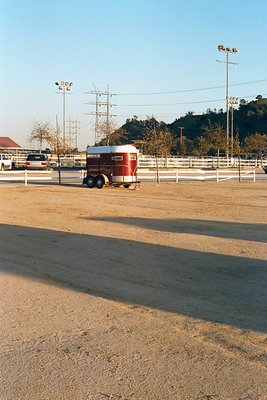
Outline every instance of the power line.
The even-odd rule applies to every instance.
[[[149,104],[134,104],[122,105],[118,104],[119,107],[138,107],[155,106],[166,106],[179,105],[196,104],[209,103],[214,102],[225,101],[225,99],[215,99],[213,100],[199,101],[189,102],[171,103],[167,103]]]
[[[179,115],[182,116],[186,113],[171,113],[165,114],[167,113],[161,114],[163,113],[159,114],[157,112],[157,116],[167,116],[172,117],[170,116],[175,116]],[[248,96],[240,96],[239,98],[243,99],[256,98],[256,95],[252,95]],[[127,117],[130,115],[128,114],[118,114],[117,117]],[[194,114],[199,114],[203,112],[204,111],[194,111]],[[192,104],[196,103],[194,102],[190,103],[178,103],[181,104]],[[262,96],[267,96],[267,94],[262,94]],[[225,99],[221,99],[221,101],[225,101]],[[198,104],[201,104],[203,102],[198,102]],[[148,115],[146,114],[141,114],[144,115]],[[154,104],[155,106],[158,104]],[[138,114],[140,115],[139,112]],[[219,101],[218,99],[217,101]],[[212,100],[211,101],[212,103]]]
[[[202,88],[188,89],[169,91],[155,92],[132,93],[117,93],[113,95],[123,96],[127,96],[132,95],[132,96],[139,95],[156,95],[169,94],[180,93],[193,92],[209,90],[225,88],[225,85],[220,86],[206,87]],[[230,87],[239,86],[253,84],[259,83],[267,81],[267,79],[260,79],[262,80],[251,81],[238,83],[229,85]]]
[[[137,107],[156,106],[164,106],[181,105],[200,104],[216,102],[225,101],[225,98],[221,99],[205,100],[201,101],[185,102],[174,103],[170,103],[146,104],[126,104],[128,105],[122,104],[124,105],[117,104],[117,106],[122,107]],[[257,96],[258,95],[253,95],[249,96],[238,96],[243,99],[249,98],[253,98]],[[262,94],[262,96],[266,96],[267,94]]]

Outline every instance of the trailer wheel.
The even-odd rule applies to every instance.
[[[89,175],[89,177],[88,175],[86,179],[86,183],[88,187],[89,188],[94,188],[95,184],[95,181],[93,177]]]
[[[98,189],[102,189],[105,183],[103,177],[100,175],[96,177],[95,180],[95,185]]]
[[[123,187],[126,188],[130,188],[131,185],[129,184],[124,184]]]

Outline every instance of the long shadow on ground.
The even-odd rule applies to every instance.
[[[94,217],[89,219],[91,220],[102,221],[136,226],[145,229],[155,230],[173,233],[180,233],[211,236],[214,237],[228,238],[252,241],[267,243],[267,224],[253,224],[206,220],[196,219],[172,219],[168,220],[164,219],[154,219],[130,217],[119,217]]]
[[[73,290],[80,291],[126,303],[132,303],[152,307],[179,314],[196,317],[201,319],[229,324],[238,327],[266,332],[266,261],[246,258],[186,250],[172,247],[141,243],[137,241],[101,237],[10,225],[1,225],[1,271],[31,279],[39,279],[54,285],[65,286]]]

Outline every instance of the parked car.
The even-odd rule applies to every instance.
[[[0,154],[0,170],[2,171],[7,170],[11,170],[15,169],[15,163],[14,161],[9,155],[5,154]]]
[[[49,168],[49,163],[46,154],[38,153],[34,153],[32,154],[28,154],[24,167],[26,169],[36,169],[45,170]]]
[[[263,169],[266,174],[267,174],[267,164],[265,165],[263,165]]]

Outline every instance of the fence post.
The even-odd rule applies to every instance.
[[[165,160],[165,167],[168,168],[168,157],[166,157]]]
[[[24,178],[25,182],[25,186],[27,186],[28,181],[27,180],[27,172],[28,172],[26,168],[25,170]]]
[[[217,167],[216,172],[216,180],[218,184],[219,181],[219,171]]]
[[[176,169],[176,183],[180,182],[179,181],[178,174],[178,169]]]
[[[256,178],[256,170],[254,169],[253,178],[255,184]]]

